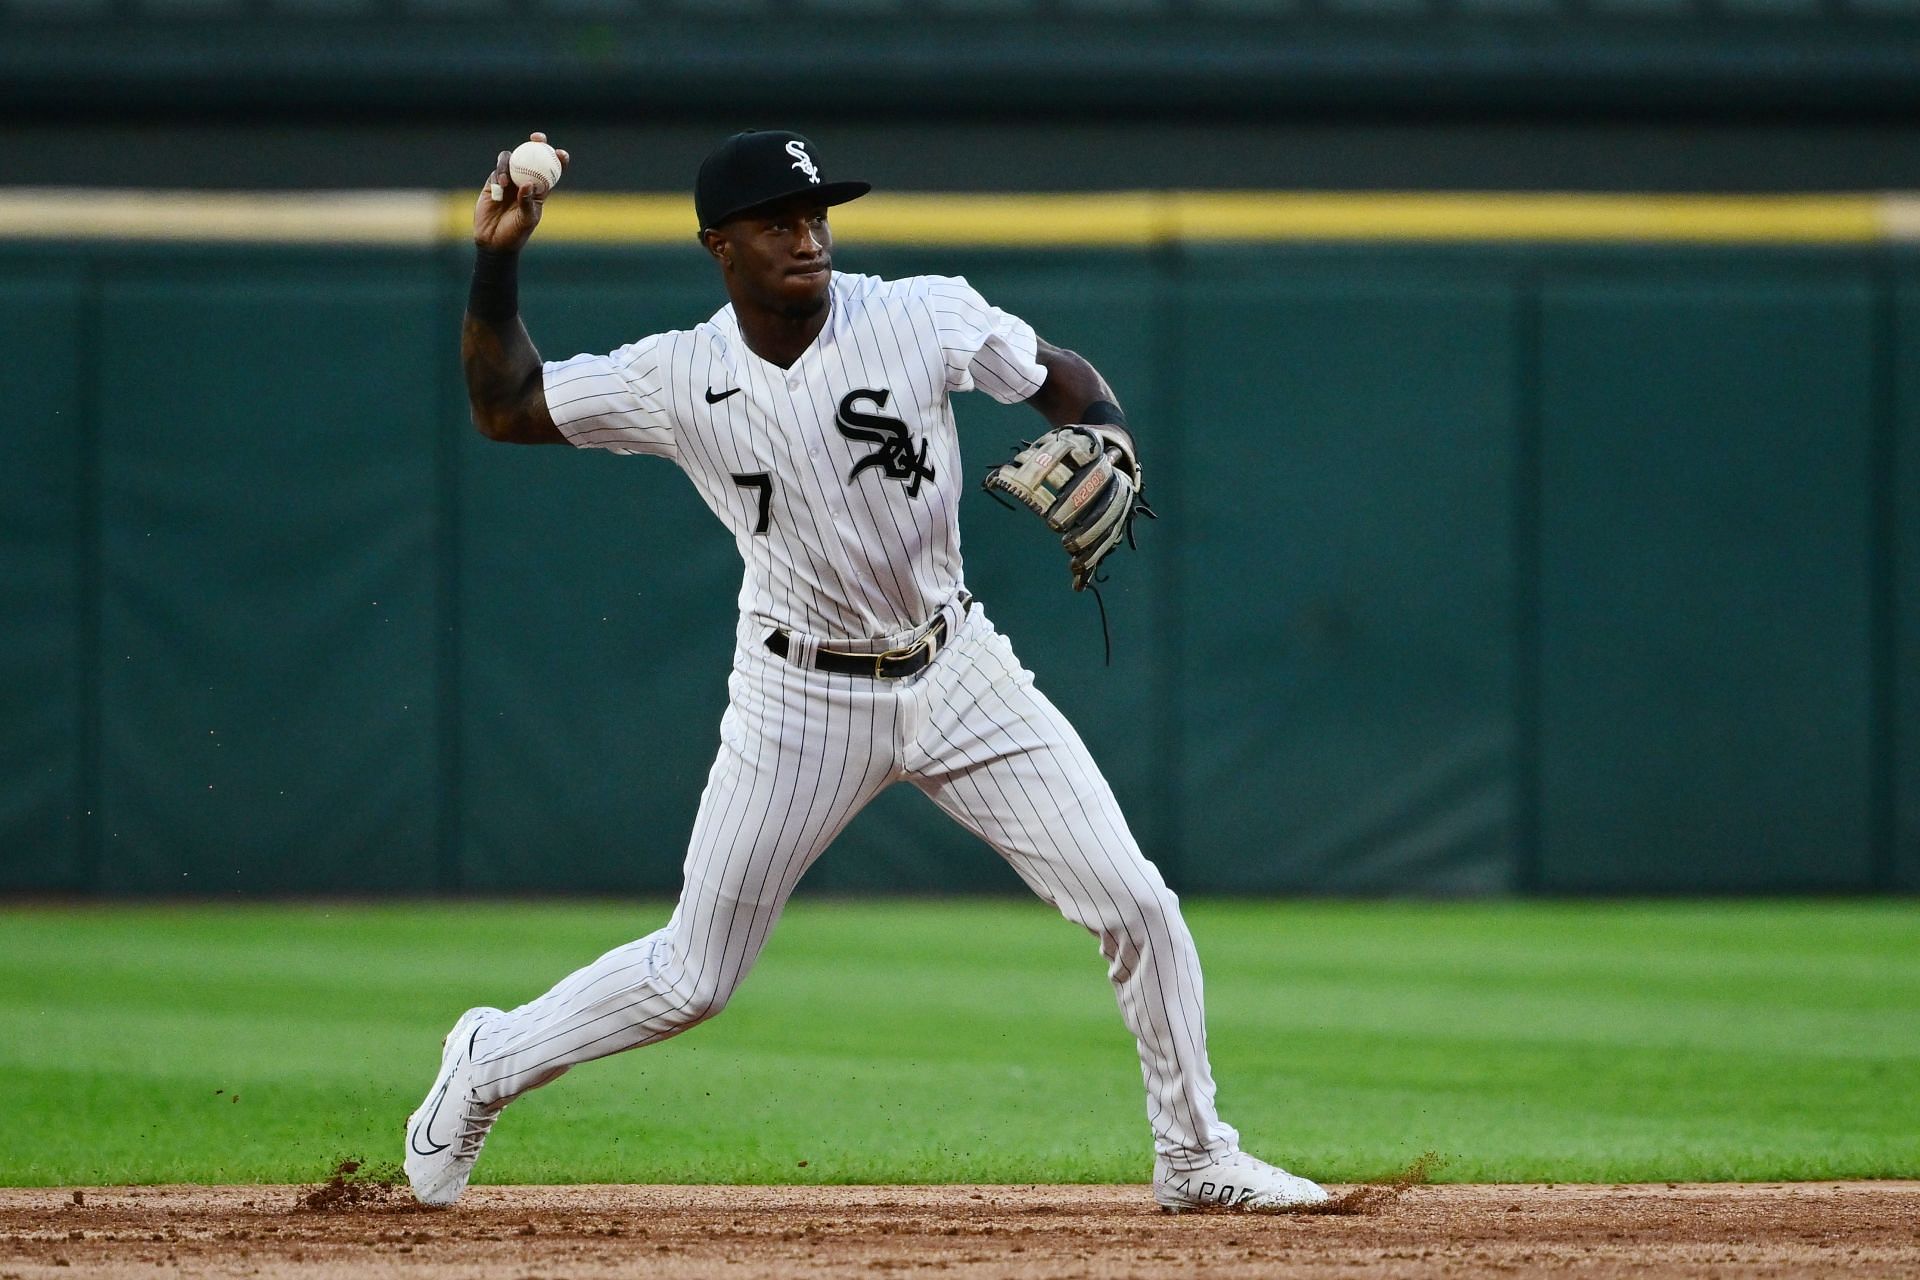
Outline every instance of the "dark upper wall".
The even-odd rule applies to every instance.
[[[1461,111],[1900,110],[1914,106],[1917,76],[1909,49],[1920,15],[1891,0],[1276,0],[1226,4],[1197,0],[729,0],[679,0],[14,0],[0,53],[0,104],[120,112],[129,107],[278,110],[291,102],[327,111],[476,110],[536,96],[553,108],[670,114],[805,108],[943,117],[1068,112],[1087,118],[1152,117],[1183,111],[1246,119],[1281,110]]]
[[[1892,0],[912,0],[119,0],[16,0],[0,10],[0,173],[33,184],[227,187],[464,186],[500,143],[536,126],[577,142],[579,188],[677,190],[714,137],[749,124],[794,123],[853,157],[887,185],[924,189],[1124,187],[1426,187],[1770,190],[1919,186],[1920,11]]]

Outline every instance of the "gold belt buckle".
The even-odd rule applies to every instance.
[[[936,620],[917,642],[903,648],[889,650],[876,655],[874,677],[878,679],[897,679],[902,677],[887,674],[883,669],[885,661],[892,660],[899,661],[907,659],[922,649],[928,650],[930,660],[936,644],[936,632],[939,628],[940,620]]]

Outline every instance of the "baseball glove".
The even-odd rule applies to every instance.
[[[1069,558],[1073,589],[1080,592],[1093,583],[1100,565],[1124,538],[1133,546],[1132,522],[1137,515],[1154,516],[1141,498],[1138,463],[1118,441],[1090,426],[1071,425],[1051,429],[989,472],[983,486],[992,494],[1006,493],[1041,516],[1060,538]]]

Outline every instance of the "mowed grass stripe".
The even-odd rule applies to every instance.
[[[1910,902],[1616,903],[1327,903],[1189,902],[1208,973],[1211,1041],[1224,1111],[1252,1149],[1333,1182],[1382,1175],[1433,1149],[1450,1181],[1582,1181],[1920,1176],[1920,909]],[[1138,1068],[1092,940],[1041,905],[1022,901],[802,901],[789,911],[755,974],[722,1018],[668,1044],[583,1067],[508,1111],[480,1168],[482,1182],[1138,1181],[1149,1172]],[[467,1004],[521,1002],[578,964],[665,921],[669,903],[19,907],[0,914],[0,1063],[12,1085],[0,1183],[307,1181],[347,1154],[397,1159],[400,1123],[433,1073],[440,1034]]]

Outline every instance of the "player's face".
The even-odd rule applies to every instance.
[[[799,318],[814,314],[826,304],[831,271],[831,236],[826,207],[803,199],[774,206],[762,213],[733,220],[725,230],[724,266],[750,298],[770,309]]]

